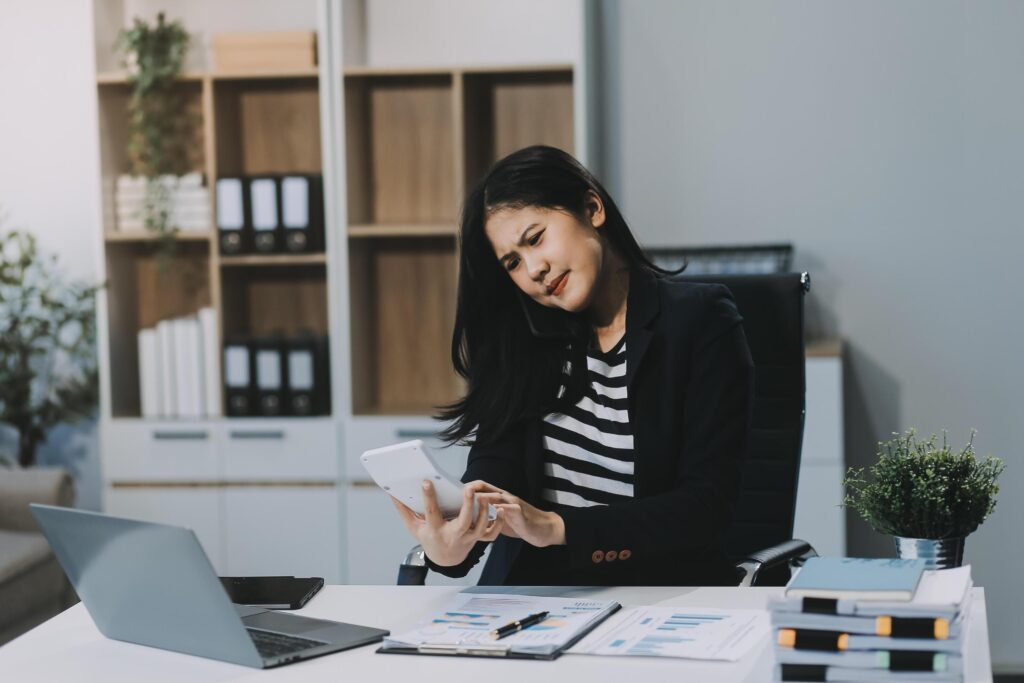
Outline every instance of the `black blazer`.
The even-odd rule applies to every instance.
[[[485,585],[736,585],[736,570],[724,550],[724,538],[731,522],[751,427],[753,396],[753,365],[738,312],[730,292],[725,286],[677,282],[634,270],[628,295],[626,334],[628,405],[634,440],[634,499],[628,502],[585,508],[557,507],[541,498],[543,459],[541,420],[530,420],[495,443],[472,446],[463,481],[485,480],[544,510],[557,509],[565,522],[566,545],[540,548],[501,535],[494,543],[479,584]],[[427,559],[429,568],[449,576],[464,576],[479,560],[487,544],[480,542],[459,566],[441,567]]]

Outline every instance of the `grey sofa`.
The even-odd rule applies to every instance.
[[[40,532],[28,507],[33,502],[70,507],[74,502],[74,486],[70,475],[62,469],[0,469],[0,646],[72,605],[77,599],[46,540]]]

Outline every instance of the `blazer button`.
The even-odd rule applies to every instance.
[[[607,562],[611,562],[615,560],[618,556],[617,552],[613,550],[608,550],[605,555],[605,559]]]
[[[593,563],[597,564],[603,561],[605,556],[603,551],[597,549],[592,555],[592,559]]]
[[[624,560],[628,560],[631,556],[631,550],[627,549],[622,549],[618,554],[619,559]]]

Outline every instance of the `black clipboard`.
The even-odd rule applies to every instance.
[[[615,602],[609,611],[558,649],[548,654],[543,654],[513,651],[510,645],[503,646],[497,643],[469,645],[426,644],[415,647],[403,646],[382,646],[376,650],[376,654],[400,654],[434,656],[462,656],[507,659],[527,659],[552,661],[558,658],[610,617],[621,609],[621,604]]]

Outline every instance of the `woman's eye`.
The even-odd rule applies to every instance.
[[[536,245],[539,241],[540,237],[543,233],[543,231],[540,231],[534,235],[530,239],[529,237],[528,243],[532,246]]]
[[[518,259],[514,258],[506,260],[506,269],[509,271],[513,271],[518,264]]]

